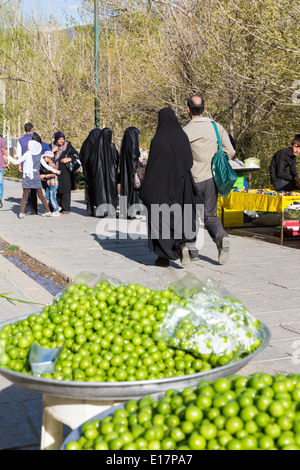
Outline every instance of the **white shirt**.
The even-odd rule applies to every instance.
[[[16,165],[20,165],[19,164],[24,162],[28,157],[30,154],[30,156],[32,155],[28,152],[27,151],[24,155],[16,159],[10,156],[9,154],[8,159],[11,163],[12,163]],[[57,173],[57,170],[52,167],[46,163],[43,157],[41,155],[40,160],[41,165],[46,169],[46,170],[51,172],[52,173]]]

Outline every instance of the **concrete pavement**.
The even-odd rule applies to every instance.
[[[152,287],[163,287],[170,270],[154,267],[155,256],[148,251],[145,219],[131,221],[115,219],[110,220],[86,217],[83,191],[72,192],[72,213],[55,218],[45,218],[41,216],[28,216],[21,220],[17,218],[22,190],[21,183],[4,180],[4,206],[0,213],[0,238],[11,244],[17,245],[26,253],[55,270],[67,279],[71,280],[84,271],[116,278],[125,283],[136,282]],[[199,241],[202,246],[199,259],[183,269],[179,263],[172,263],[172,274],[180,277],[189,272],[202,280],[211,277],[244,303],[248,310],[269,327],[272,335],[269,346],[240,372],[245,375],[260,370],[273,374],[299,372],[300,366],[300,250],[270,243],[253,238],[231,237],[231,258],[226,265],[220,266],[217,261],[217,250],[206,231],[202,231]],[[0,449],[29,448],[39,449],[42,409],[40,395],[14,385],[0,376]],[[12,297],[44,304],[50,303],[52,297],[48,292],[6,259],[0,255],[0,292],[13,292]],[[11,304],[0,298],[0,323],[39,310],[38,305],[20,304]]]

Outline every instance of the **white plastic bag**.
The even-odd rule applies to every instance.
[[[181,279],[171,279],[168,287],[181,296],[186,296],[185,306],[172,304],[169,309],[159,331],[160,338],[168,341],[170,346],[185,350],[199,357],[204,357],[208,355],[227,356],[228,360],[238,359],[252,352],[260,344],[260,335],[259,331],[262,325],[253,315],[249,313],[242,303],[231,295],[213,280],[209,279],[205,282],[200,282],[194,275],[189,274]]]

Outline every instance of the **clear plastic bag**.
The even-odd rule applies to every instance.
[[[205,282],[200,281],[194,276],[189,274],[181,279],[171,277],[168,287],[179,295],[186,298],[185,306],[172,304],[159,330],[159,337],[169,342],[170,346],[191,352],[194,356],[204,357],[208,355],[226,356],[231,360],[240,358],[252,352],[259,344],[261,323],[247,310],[243,304],[220,286],[216,281],[209,279]]]
[[[36,343],[32,343],[29,356],[29,361],[33,375],[37,376],[45,374],[50,374],[54,373],[56,364],[59,358],[63,348],[63,344],[60,348],[49,348],[41,346]]]

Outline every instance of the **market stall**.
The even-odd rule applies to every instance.
[[[0,374],[16,385],[41,393],[43,397],[43,422],[41,436],[41,450],[59,449],[62,444],[63,423],[74,429],[87,419],[132,399],[136,400],[146,395],[156,396],[171,389],[182,390],[196,387],[201,381],[214,380],[234,375],[266,347],[270,339],[270,330],[251,314],[239,300],[235,298],[211,278],[204,282],[189,274],[179,279],[174,271],[170,271],[168,284],[161,291],[137,284],[124,284],[117,280],[107,279],[105,274],[98,276],[91,273],[83,273],[48,305],[40,312],[5,322],[0,324]]]
[[[235,189],[227,196],[219,199],[219,201],[222,214],[223,214],[224,209],[236,211],[242,213],[245,211],[251,211],[275,213],[280,214],[280,244],[283,245],[284,235],[284,212],[292,203],[300,200],[300,192],[278,192],[267,189],[245,189],[243,190]]]

